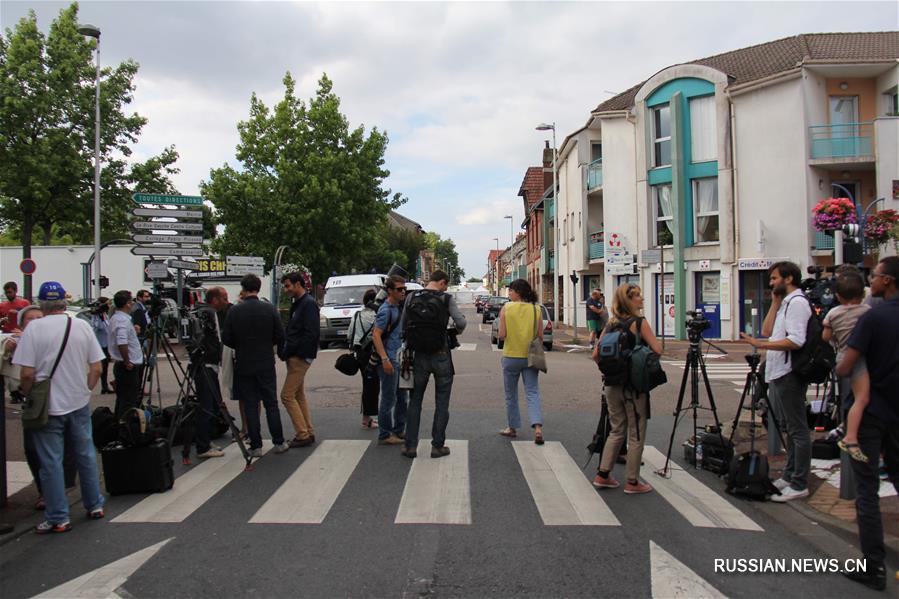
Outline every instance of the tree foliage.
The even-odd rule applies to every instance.
[[[458,264],[458,254],[455,247],[455,243],[450,239],[442,239],[438,233],[432,232],[428,232],[424,234],[426,247],[434,253],[437,268],[444,270],[449,275],[452,284],[458,284],[464,279],[465,275],[464,269],[460,268]]]
[[[284,97],[271,109],[252,94],[248,119],[237,124],[240,139],[235,156],[241,164],[239,170],[227,165],[211,170],[209,181],[201,184],[202,194],[215,205],[219,221],[225,224],[225,231],[213,244],[213,249],[222,254],[243,254],[264,256],[268,268],[278,245],[289,245],[286,259],[308,265],[317,284],[334,272],[342,273],[372,268],[367,259],[389,260],[392,247],[385,247],[382,237],[387,211],[400,205],[406,200],[381,187],[389,173],[383,166],[388,137],[374,127],[367,136],[362,125],[351,130],[347,119],[340,111],[340,102],[327,75],[321,77],[315,94],[307,103],[296,96],[294,79],[288,72],[283,79]]]

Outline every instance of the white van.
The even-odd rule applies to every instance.
[[[330,277],[326,282],[323,303],[320,312],[320,349],[327,349],[332,342],[346,343],[348,329],[354,315],[363,308],[362,299],[366,291],[370,289],[380,290],[384,285],[386,275],[380,274],[361,274]]]

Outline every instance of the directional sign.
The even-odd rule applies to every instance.
[[[187,222],[172,222],[154,221],[150,222],[144,221],[139,221],[131,224],[134,229],[143,230],[151,230],[194,231],[203,231],[203,223]]]
[[[205,252],[202,248],[189,248],[170,246],[137,246],[131,249],[131,253],[135,255],[154,256],[203,256]]]
[[[264,275],[264,265],[257,265],[235,264],[228,263],[226,269],[226,276],[242,276],[248,274],[253,274],[260,277]]]
[[[196,269],[199,265],[195,262],[191,262],[179,260],[171,259],[166,262],[170,268],[184,270],[192,270]]]
[[[133,195],[133,199],[136,203],[145,204],[168,205],[177,205],[194,206],[203,204],[203,198],[199,196],[192,196],[157,194],[137,193]]]
[[[633,254],[619,254],[617,255],[612,255],[606,256],[606,265],[621,265],[632,264],[634,260]]]
[[[613,264],[611,265],[607,265],[606,270],[607,274],[613,275],[617,275],[636,274],[636,265],[632,264]]]
[[[169,235],[147,234],[136,234],[131,236],[132,240],[137,243],[174,243],[197,244],[203,243],[203,237],[195,235]]]
[[[156,261],[152,261],[147,264],[145,271],[148,277],[152,279],[164,278],[168,276],[168,268],[164,262]]]
[[[146,208],[133,208],[132,215],[139,217],[163,217],[184,218],[203,219],[203,212],[199,210],[162,209]]]
[[[252,266],[260,265],[260,266],[264,265],[264,258],[256,256],[227,256],[225,261],[229,264],[233,264],[236,265],[240,264],[247,265],[254,265]]]

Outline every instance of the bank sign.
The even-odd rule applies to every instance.
[[[743,259],[738,259],[738,270],[767,270],[775,263],[789,260],[789,258],[777,257],[775,258],[765,258]]]

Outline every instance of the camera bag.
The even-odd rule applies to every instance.
[[[120,444],[113,444],[101,449],[101,454],[106,491],[112,495],[163,492],[173,487],[174,477],[171,449],[166,440],[160,439],[141,447],[126,447]]]
[[[727,479],[726,491],[731,494],[762,501],[766,500],[768,496],[781,494],[769,479],[769,466],[767,456],[757,451],[749,451],[736,456],[730,463]]]
[[[822,438],[820,439],[815,439],[812,444],[812,458],[815,459],[830,460],[840,458],[840,450],[837,444],[837,439],[832,439]]]

